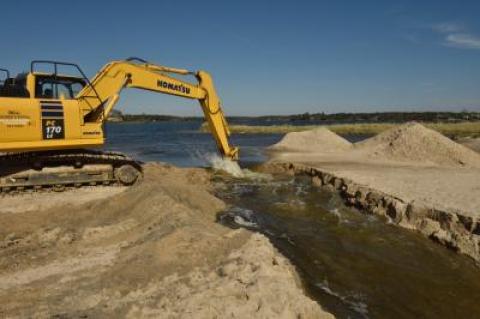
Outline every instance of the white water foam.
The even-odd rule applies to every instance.
[[[220,170],[225,172],[235,177],[241,178],[245,175],[243,171],[240,167],[237,162],[231,160],[226,158],[223,158],[216,154],[207,154],[205,158],[212,168],[216,170]]]
[[[234,222],[239,225],[241,226],[253,228],[257,228],[258,225],[256,223],[250,222],[246,220],[241,216],[235,216],[234,218]]]
[[[254,180],[272,180],[273,178],[271,175],[262,173],[254,172],[248,169],[242,169],[237,162],[226,158],[223,158],[217,154],[206,154],[204,157],[207,162],[212,168],[216,170],[220,170],[229,174],[234,177],[239,178],[244,178]]]
[[[333,214],[333,215],[339,219],[341,219],[341,215],[338,208],[332,208],[334,209],[330,209],[327,211]]]
[[[233,220],[236,224],[249,228],[258,228],[258,225],[255,219],[255,213],[251,210],[238,207],[234,207],[226,214],[230,217],[234,219]]]
[[[344,296],[334,291],[330,288],[327,280],[324,280],[324,282],[318,283],[315,285],[326,293],[332,296],[337,298],[347,305],[351,309],[360,315],[365,318],[369,318],[368,313],[368,308],[367,304],[359,300],[360,295],[356,294],[349,296]]]

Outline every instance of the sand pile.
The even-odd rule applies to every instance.
[[[338,135],[323,127],[308,131],[287,133],[279,142],[269,147],[269,150],[275,151],[296,152],[331,152],[344,151],[349,149],[353,146],[351,143]]]
[[[140,184],[104,198],[92,198],[80,192],[69,199],[77,205],[64,202],[46,209],[13,212],[0,210],[0,317],[17,318],[200,318],[236,318],[255,317],[257,313],[263,318],[320,318],[327,315],[319,305],[304,295],[292,267],[271,245],[262,235],[251,237],[251,233],[245,230],[232,230],[216,223],[216,214],[225,207],[223,202],[211,195],[208,172],[200,169],[179,169],[164,165],[150,164],[145,167],[145,178]],[[48,193],[36,195],[40,197],[53,195]],[[9,201],[8,197],[0,200]]]
[[[364,141],[355,144],[355,149],[360,152],[370,157],[398,161],[406,161],[438,165],[442,166],[473,167],[480,167],[480,155],[433,130],[427,128],[415,122],[411,122],[386,131]]]

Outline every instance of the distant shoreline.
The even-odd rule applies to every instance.
[[[320,125],[278,125],[266,126],[244,125],[230,125],[229,128],[232,133],[243,134],[284,134],[292,132],[297,132],[311,130],[321,127],[326,127],[333,132],[340,135],[375,135],[382,132],[397,126],[401,125],[401,123],[358,123],[356,124],[342,124]],[[441,133],[446,136],[453,138],[472,137],[480,137],[480,121],[472,122],[444,123],[434,123],[422,122],[423,125]],[[208,127],[202,124],[201,131],[208,132]]]
[[[292,115],[245,116],[227,116],[227,120],[233,124],[238,124],[251,121],[257,121],[265,123],[282,123],[295,125],[300,124],[304,125],[309,124],[345,124],[368,123],[404,123],[409,121],[432,122],[461,122],[480,121],[480,112],[466,112],[387,112],[365,113],[340,113],[330,114],[318,113],[312,114],[308,113]],[[116,110],[109,118],[109,122],[141,122],[188,121],[203,121],[204,117],[187,117],[167,115],[145,114],[123,114]]]
[[[282,134],[310,130],[320,127],[325,126],[335,133],[342,135],[374,135],[409,121],[417,121],[432,129],[452,138],[475,137],[480,137],[480,112],[386,112],[382,113],[367,113],[307,114],[283,116],[265,116],[251,117],[239,116],[227,117],[230,132],[240,134]],[[208,128],[203,117],[186,117],[163,115],[150,115],[146,114],[136,115],[123,114],[116,112],[115,117],[109,119],[109,123],[127,123],[136,124],[162,122],[204,122],[200,128],[200,132],[208,132]]]

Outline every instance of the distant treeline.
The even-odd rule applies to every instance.
[[[133,122],[148,122],[169,121],[185,121],[197,120],[201,119],[198,117],[183,117],[177,116],[161,115],[139,114],[126,114],[122,115],[122,121]]]
[[[308,122],[326,122],[349,123],[386,123],[401,123],[411,121],[434,122],[463,121],[476,121],[480,120],[480,112],[378,112],[374,113],[336,113],[332,114],[320,113],[305,113],[296,115],[278,116],[270,116],[250,117],[253,119],[259,119],[269,121],[289,121],[293,122],[297,121]],[[241,117],[234,117],[231,119],[240,119]],[[242,117],[247,120],[249,117]]]
[[[272,122],[290,122],[293,124],[300,121],[303,125],[309,123],[316,124],[323,123],[327,124],[332,123],[401,123],[409,121],[434,122],[455,122],[476,121],[480,121],[480,112],[387,112],[365,113],[336,113],[332,114],[318,113],[308,113],[292,115],[251,116],[253,117],[239,116],[226,117],[228,121],[234,123],[239,123],[251,121]],[[145,114],[123,114],[116,110],[110,117],[111,121],[142,122],[173,121],[180,121],[203,120],[203,117],[187,117],[163,115]]]

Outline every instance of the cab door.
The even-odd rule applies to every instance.
[[[72,89],[72,80],[59,77],[43,76],[38,76],[36,80],[35,93],[40,108],[42,140],[71,140],[80,138],[80,130],[78,102],[74,98],[74,93]]]

